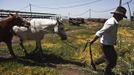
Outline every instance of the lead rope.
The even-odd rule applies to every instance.
[[[78,47],[73,45],[71,42],[67,41],[66,42],[64,41],[62,42],[69,46],[75,49],[78,49]],[[67,37],[70,37],[76,39],[84,39],[86,38],[74,38],[74,37],[70,35]],[[88,44],[88,42],[87,42],[84,47],[83,51],[85,51],[86,48]],[[86,41],[88,40],[84,40]]]
[[[63,43],[75,49],[77,49],[79,48],[75,46],[68,41],[62,41]]]
[[[92,50],[91,46],[88,41],[87,42],[84,47],[83,52],[85,51],[87,47],[89,48],[90,52],[90,63],[92,67],[95,71],[97,70],[95,64],[93,60],[92,54]]]
[[[96,72],[96,67],[94,61],[93,60],[92,53],[92,49],[90,43],[89,45],[90,55],[90,59],[91,65]]]
[[[97,71],[95,64],[93,60],[92,54],[92,50],[91,46],[88,41],[87,41],[85,45],[83,51],[82,49],[83,53],[86,49],[88,47],[90,51],[90,62],[93,69],[93,70]],[[71,45],[68,43],[64,41],[63,41],[65,44],[73,48],[78,49],[78,48],[72,45]]]

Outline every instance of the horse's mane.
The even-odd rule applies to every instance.
[[[0,21],[0,23],[4,21],[8,20],[12,18],[12,16],[7,16],[9,17],[2,18]]]
[[[3,27],[5,27],[4,24],[7,23],[12,20],[11,18],[13,17],[10,16],[5,18],[4,18],[0,20],[0,28]]]

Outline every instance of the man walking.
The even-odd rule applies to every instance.
[[[91,45],[99,38],[100,38],[101,48],[103,53],[101,57],[95,60],[94,63],[96,65],[98,65],[106,61],[107,64],[105,70],[104,75],[114,75],[114,72],[113,74],[112,69],[116,66],[117,58],[117,54],[114,48],[114,45],[116,45],[117,33],[118,26],[118,22],[124,18],[122,17],[127,18],[125,14],[126,14],[126,10],[125,8],[120,6],[121,7],[116,7],[118,8],[114,11],[116,12],[111,12],[113,15],[113,17],[109,18],[104,24],[104,25],[100,30],[96,32],[95,37],[90,41],[90,45]]]

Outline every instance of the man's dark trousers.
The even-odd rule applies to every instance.
[[[101,44],[102,53],[103,53],[101,57],[95,60],[95,64],[98,65],[106,61],[107,64],[105,70],[104,75],[113,75],[112,70],[116,65],[117,59],[117,54],[114,48],[114,45],[107,45]]]

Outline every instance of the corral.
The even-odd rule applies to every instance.
[[[6,48],[4,44],[1,44],[0,47],[0,56],[1,54],[0,61],[0,73],[3,75],[16,75],[20,74],[25,75],[35,75],[33,74],[42,75],[44,74],[49,75],[69,75],[67,74],[74,75],[99,75],[103,73],[103,71],[94,72],[89,64],[90,60],[88,59],[90,58],[88,49],[84,52],[82,52],[84,46],[86,42],[86,40],[91,39],[94,35],[94,34],[102,25],[102,23],[92,22],[88,23],[90,24],[83,24],[79,26],[72,26],[65,24],[65,29],[67,33],[69,41],[70,41],[70,45],[63,43],[57,35],[47,34],[48,35],[43,38],[45,38],[42,42],[44,56],[44,60],[40,61],[38,61],[35,59],[29,59],[25,58],[23,53],[18,45],[18,41],[19,42],[17,37],[14,37],[13,43],[14,41],[13,49],[14,47],[15,53],[21,58],[17,59],[14,59],[10,58],[7,50],[5,50]],[[117,50],[119,55],[119,61],[118,59],[117,69],[116,69],[113,71],[117,74],[131,73],[133,75],[133,64],[134,60],[133,58],[134,48],[133,46],[134,42],[132,41],[134,36],[133,29],[134,28],[129,27],[125,27],[121,26],[123,25],[121,22],[118,35],[118,43],[116,47]],[[93,46],[93,58],[94,58],[98,57],[100,52],[99,44],[97,41]],[[31,41],[27,41],[29,42],[24,44],[26,48],[27,48],[29,52],[33,49],[34,45],[35,42]],[[97,67],[98,69],[102,69],[102,66],[105,66],[105,64],[103,64]]]
[[[10,57],[8,50],[6,48],[5,44],[1,43],[0,44],[0,74],[3,75],[102,75],[104,71],[103,71],[105,64],[104,64],[97,66],[98,71],[93,71],[93,70],[90,64],[90,59],[89,50],[88,48],[83,52],[86,42],[94,37],[95,32],[101,28],[103,24],[106,20],[105,18],[91,18],[90,12],[89,17],[90,18],[79,18],[81,17],[76,18],[62,19],[64,20],[65,30],[67,33],[68,38],[67,42],[61,41],[59,37],[57,35],[53,34],[50,33],[43,37],[46,38],[42,40],[42,49],[43,53],[42,57],[36,56],[36,55],[32,57],[25,57],[24,54],[18,44],[19,42],[19,38],[15,36],[14,37],[12,43],[13,41],[13,49],[15,50],[15,54],[19,57],[15,59]],[[133,39],[134,35],[134,25],[133,21],[124,20],[119,23],[119,30],[118,35],[117,44],[115,47],[119,56],[116,68],[114,70],[115,74],[118,75],[134,75],[134,45]],[[54,18],[59,15],[50,13],[29,12],[20,11],[8,10],[0,10],[0,17],[3,18],[7,16],[11,13],[15,12],[19,14],[24,18],[31,20],[33,18]],[[93,53],[93,59],[95,59],[99,56],[101,52],[98,40],[92,47]],[[30,40],[23,44],[30,53],[32,50],[34,46],[35,48],[35,42]],[[88,10],[89,12],[92,10]]]
[[[23,17],[24,18],[45,18],[54,17],[58,14],[45,13],[31,12],[20,11],[10,10],[5,10],[1,9],[0,12],[0,16],[1,18],[6,17],[10,14],[13,13],[17,13]]]

